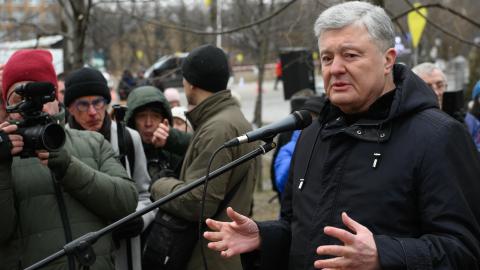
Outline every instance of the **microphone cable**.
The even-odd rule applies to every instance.
[[[221,150],[225,148],[225,145],[222,145],[214,151],[210,158],[208,162],[205,178],[203,194],[202,195],[201,206],[201,210],[198,227],[198,239],[200,244],[200,248],[203,264],[205,270],[208,270],[207,260],[205,254],[204,246],[203,241],[204,243],[203,235],[202,231],[204,226],[203,227],[204,221],[203,223],[205,212],[205,206],[206,196],[211,165],[215,157]]]

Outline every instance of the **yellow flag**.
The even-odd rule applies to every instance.
[[[144,52],[142,50],[138,50],[137,49],[136,54],[137,59],[142,60],[144,56]]]
[[[212,3],[212,0],[204,0],[204,2],[205,6],[210,7]]]
[[[419,8],[421,9],[414,10],[408,13],[407,18],[408,27],[412,37],[412,44],[414,48],[417,48],[424,30],[426,24],[426,20],[423,16],[427,17],[427,8]],[[414,3],[414,6],[417,7],[421,5],[420,3]],[[422,15],[418,14],[417,11],[418,10]]]
[[[242,53],[238,53],[236,56],[236,60],[238,63],[242,63],[244,58],[243,54]]]

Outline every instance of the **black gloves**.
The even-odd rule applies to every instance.
[[[115,229],[112,233],[112,235],[115,241],[131,238],[139,235],[142,231],[144,223],[142,217],[139,217],[127,222],[121,226]]]
[[[0,131],[0,162],[11,160],[12,157],[11,152],[12,145],[11,144],[8,134],[2,131]]]
[[[71,160],[71,156],[65,148],[61,148],[59,151],[51,152],[49,152],[48,165],[49,168],[55,173],[55,177],[59,180],[63,179],[65,175],[67,169]]]
[[[167,177],[173,177],[177,178],[178,177],[173,170],[172,170],[168,168],[165,168],[160,171],[159,176],[158,178]]]

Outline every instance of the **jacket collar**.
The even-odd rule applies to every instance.
[[[238,104],[232,96],[230,90],[223,90],[215,93],[203,101],[190,111],[185,114],[192,125],[193,129],[195,130],[203,123],[208,119],[217,114],[225,108],[232,106],[238,106]]]
[[[376,142],[380,142],[388,140],[390,136],[393,119],[430,108],[438,107],[434,93],[423,81],[407,68],[403,65],[395,64],[393,72],[396,88],[382,96],[378,100],[374,102],[366,113],[351,115],[346,115],[337,107],[331,104],[328,100],[324,116],[319,120],[323,126],[321,137],[324,138],[340,133],[344,133],[357,139]]]

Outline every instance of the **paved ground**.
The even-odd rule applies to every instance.
[[[264,123],[270,123],[281,119],[289,114],[290,110],[289,101],[285,101],[283,98],[283,92],[281,84],[280,82],[277,91],[273,91],[273,80],[269,80],[264,83],[263,88],[263,106],[262,119]],[[257,95],[257,86],[256,82],[240,82],[238,80],[230,83],[230,88],[232,91],[240,96],[243,112],[248,121],[252,121],[253,120],[255,104]],[[182,106],[186,106],[187,102],[184,94],[180,93]]]

